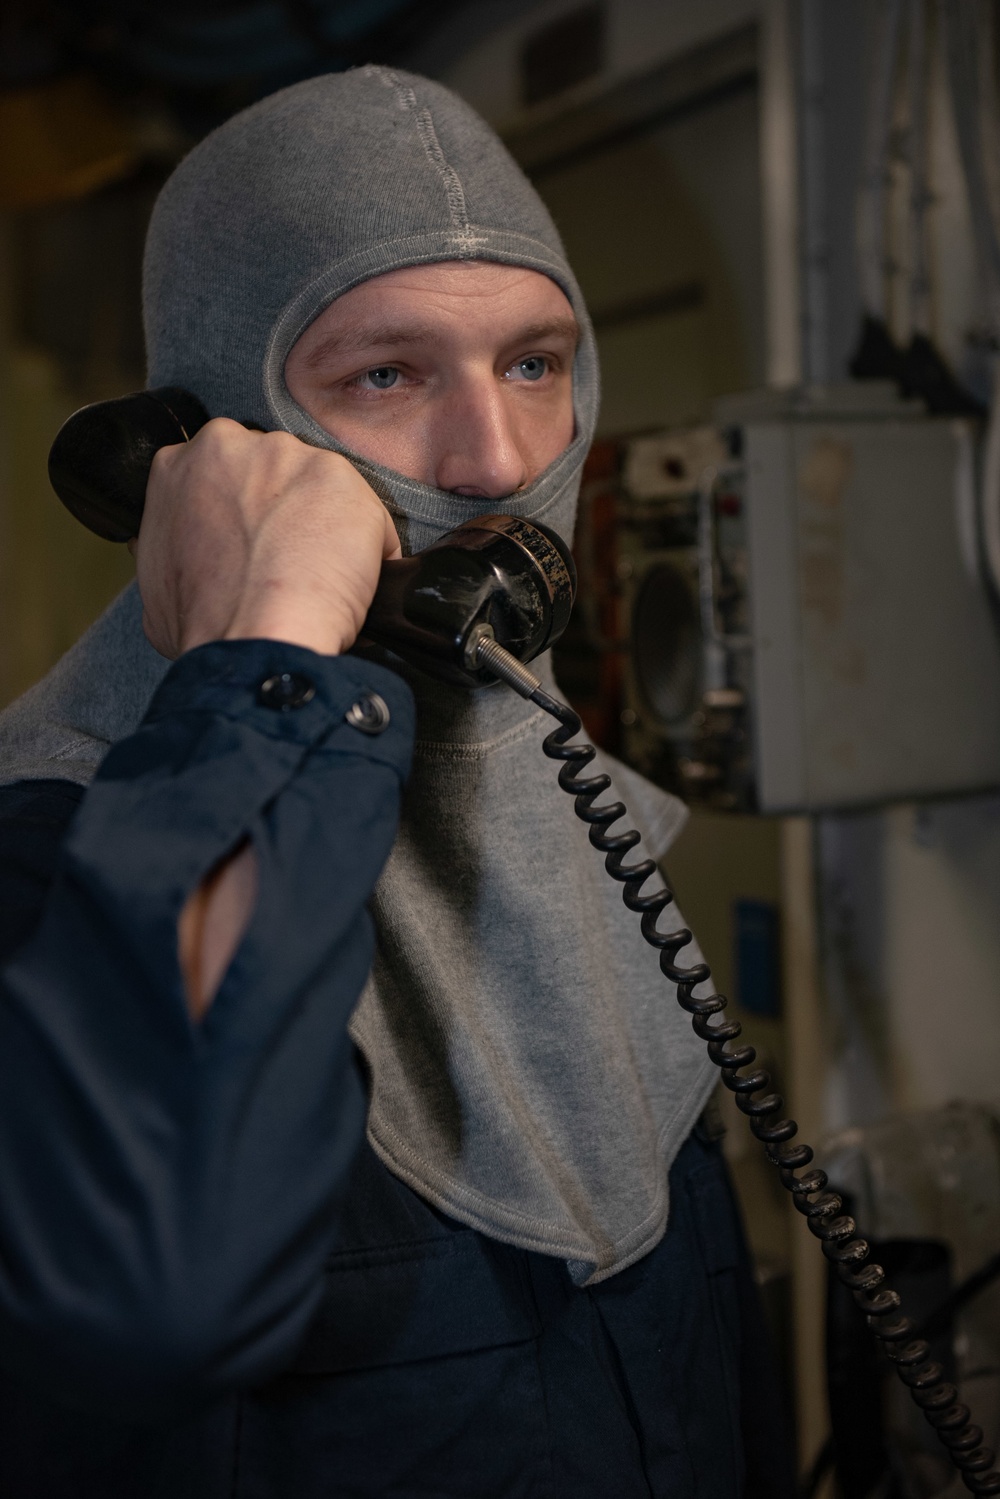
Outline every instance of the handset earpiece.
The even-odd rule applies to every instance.
[[[48,469],[51,485],[67,509],[90,530],[110,541],[125,542],[138,535],[152,460],[159,448],[189,440],[210,418],[198,399],[179,387],[163,387],[89,405],[72,414],[58,431],[49,454]]]
[[[497,679],[484,663],[483,644],[493,642],[522,662],[531,660],[563,634],[572,607],[576,578],[572,556],[559,535],[543,525],[510,515],[476,516],[419,554],[385,563],[363,633],[433,675],[469,686],[485,685]],[[83,525],[105,539],[122,543],[138,535],[151,465],[158,448],[189,440],[210,418],[198,399],[180,388],[165,387],[87,406],[70,416],[57,435],[49,456],[49,476],[57,496]]]

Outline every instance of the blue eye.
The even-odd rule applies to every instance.
[[[399,376],[398,370],[390,366],[382,366],[367,371],[365,377],[374,388],[381,390],[391,388],[396,382]]]
[[[530,356],[514,364],[513,368],[523,380],[536,381],[542,378],[547,371],[547,361],[539,356]]]

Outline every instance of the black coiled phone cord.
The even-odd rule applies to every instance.
[[[624,905],[641,916],[642,936],[660,952],[660,970],[676,985],[678,1002],[691,1015],[694,1032],[707,1043],[708,1054],[779,1174],[794,1203],[860,1309],[913,1398],[946,1447],[968,1490],[975,1495],[1000,1495],[1000,1472],[994,1470],[995,1453],[983,1444],[983,1434],[938,1363],[930,1359],[929,1344],[915,1335],[916,1325],[900,1311],[900,1296],[886,1286],[884,1270],[870,1260],[870,1245],[858,1235],[855,1220],[842,1213],[842,1198],[827,1189],[829,1179],[821,1169],[810,1167],[815,1153],[806,1143],[790,1143],[799,1131],[796,1122],[783,1116],[783,1098],[769,1090],[770,1078],[764,1069],[751,1070],[757,1057],[752,1045],[734,1046],[742,1031],[739,1022],[731,1018],[712,1023],[726,1008],[727,1000],[719,994],[697,999],[692,991],[712,977],[707,963],[681,967],[676,956],[693,938],[686,928],[666,935],[657,931],[658,917],[674,900],[667,887],[645,896],[639,890],[658,869],[652,859],[626,865],[623,858],[641,839],[634,829],[612,835],[608,828],[627,813],[620,801],[597,807],[594,802],[612,785],[607,774],[583,775],[596,753],[592,745],[567,743],[583,729],[575,711],[545,693],[534,678],[535,690],[529,691],[526,679],[518,690],[559,721],[560,726],[545,738],[544,754],[563,763],[558,778],[561,788],[574,797],[576,815],[589,826],[589,841],[604,855],[607,873],[622,884]]]

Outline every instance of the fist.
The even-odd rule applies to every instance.
[[[399,540],[387,510],[357,470],[343,456],[311,447],[287,433],[254,433],[225,418],[209,421],[190,442],[160,449],[152,465],[139,537],[133,543],[146,637],[161,654],[172,659],[202,643],[217,639],[266,638],[285,640],[327,654],[338,654],[353,645],[368,611],[384,560],[401,556]]]

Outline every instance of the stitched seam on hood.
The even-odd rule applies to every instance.
[[[413,114],[417,133],[428,161],[440,177],[447,201],[451,226],[456,231],[455,244],[466,255],[488,242],[485,238],[476,235],[470,227],[465,193],[458,173],[445,156],[435,128],[431,111],[427,106],[418,110],[418,100],[412,87],[403,84],[398,75],[391,70],[371,69],[372,73],[388,86],[393,88],[400,108]]]

